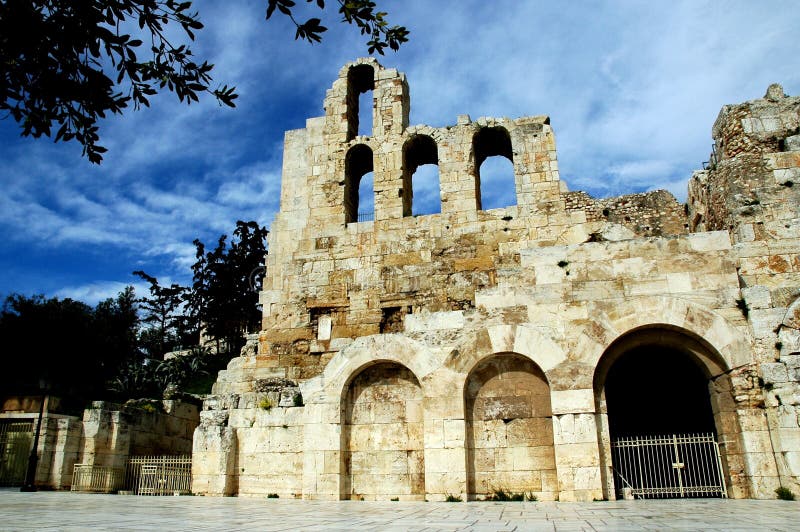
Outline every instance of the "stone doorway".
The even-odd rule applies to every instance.
[[[343,442],[344,452],[342,498],[361,500],[424,500],[425,489],[422,402],[422,391],[418,380],[409,369],[399,364],[390,362],[380,362],[360,371],[351,382],[345,395]]]
[[[612,499],[621,497],[624,489],[632,487],[619,475],[623,468],[618,455],[611,452],[612,442],[616,449],[620,441],[681,437],[691,438],[708,437],[716,441],[723,441],[721,428],[728,425],[721,420],[730,414],[731,404],[729,379],[721,358],[711,347],[689,333],[675,328],[654,327],[640,329],[624,335],[610,346],[601,358],[595,376],[595,387],[601,447],[601,457],[605,497]],[[691,472],[682,470],[684,460],[675,460],[677,469],[666,474],[686,475]],[[733,450],[721,447],[723,470],[727,470],[725,453]],[[668,491],[662,495],[650,493],[649,498],[672,497]],[[635,452],[645,452],[643,447]],[[717,490],[714,496],[721,496]]]
[[[480,498],[497,490],[531,493],[544,500],[553,500],[558,490],[553,442],[553,428],[549,386],[546,377],[539,367],[527,358],[512,352],[492,356],[478,364],[467,378],[465,389],[467,457],[467,492],[470,499]]]

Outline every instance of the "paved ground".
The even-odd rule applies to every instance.
[[[79,494],[64,492],[21,493],[15,490],[0,490],[0,530],[185,530],[336,531],[445,531],[468,530],[482,531],[593,530],[662,530],[669,529],[715,531],[775,530],[795,532],[800,528],[800,502],[727,500],[640,501],[577,503],[472,502],[468,503],[382,502],[340,501],[334,502],[241,498],[179,497],[149,497]]]

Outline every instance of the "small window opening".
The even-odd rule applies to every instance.
[[[326,307],[309,308],[309,316],[313,337],[323,341],[331,339],[331,335],[333,322],[333,309]]]
[[[404,146],[403,181],[403,216],[432,214],[441,212],[441,198],[438,159],[438,149],[436,143],[431,137],[424,135],[417,135],[408,140]]]
[[[374,220],[374,173],[371,171],[362,176],[359,185],[359,200],[357,215],[357,220],[358,222]]]
[[[473,146],[475,158],[476,178],[476,200],[477,208],[484,210],[509,206],[516,204],[516,192],[511,141],[508,131],[502,127],[487,127],[478,131],[473,139]]]
[[[387,307],[382,309],[382,317],[380,325],[380,333],[392,333],[403,332],[404,328],[403,320],[405,315],[409,313],[408,307],[403,306],[401,307]]]
[[[358,107],[359,111],[358,116],[358,135],[367,136],[372,136],[373,132],[373,95],[372,91],[367,91],[360,94],[358,102]]]
[[[349,223],[372,220],[374,213],[373,158],[372,150],[366,145],[360,144],[351,148],[345,159],[345,187],[344,194],[345,222]]]
[[[374,90],[374,68],[369,65],[358,65],[351,68],[348,73],[347,113],[348,127],[347,141],[352,140],[357,135],[371,136],[373,127],[373,110],[374,104],[372,91]]]

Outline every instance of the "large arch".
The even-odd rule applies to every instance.
[[[341,494],[343,499],[376,500],[400,499],[405,500],[423,500],[425,495],[425,482],[422,390],[418,379],[407,367],[392,361],[378,360],[360,370],[347,385],[342,407],[344,417],[342,427],[342,479]]]
[[[719,364],[708,366],[708,370],[720,372],[746,365],[752,362],[751,339],[741,330],[733,327],[725,318],[709,309],[683,298],[664,296],[644,296],[612,301],[594,302],[588,310],[590,318],[577,335],[575,351],[579,354],[581,361],[597,368],[601,358],[611,344],[627,333],[642,328],[654,328],[684,331],[699,342],[703,349],[715,351]]]
[[[597,363],[593,379],[604,493],[607,498],[616,498],[628,482],[621,473],[620,454],[612,454],[612,442],[632,438],[661,438],[673,435],[709,435],[722,441],[721,454],[736,452],[738,432],[732,430],[731,417],[734,413],[728,373],[729,367],[722,355],[708,342],[692,331],[671,324],[654,323],[634,328],[620,335],[607,347]],[[636,459],[651,464],[654,471],[658,468],[649,461],[659,461],[663,458],[647,456],[637,448]],[[688,468],[672,471],[670,475],[696,475]],[[682,462],[658,447],[669,463]],[[722,473],[731,484],[726,460],[722,461]],[[667,474],[656,482],[671,482]],[[706,472],[716,467],[710,460]],[[691,450],[699,456],[699,448],[695,445]],[[725,441],[730,442],[732,449],[725,448]],[[653,496],[673,496],[667,492]]]
[[[517,353],[505,352],[483,358],[470,372],[464,385],[464,402],[466,427],[467,497],[473,499],[498,491],[532,494],[539,498],[553,500],[558,492],[549,385],[543,371],[528,358]]]

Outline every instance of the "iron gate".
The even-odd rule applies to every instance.
[[[0,425],[0,486],[20,486],[24,483],[33,437],[33,421],[16,421],[1,420]]]
[[[611,444],[615,482],[618,498],[623,498],[625,490],[637,498],[706,497],[727,497],[726,488],[718,444],[713,434],[703,434],[675,435],[621,438]]]

